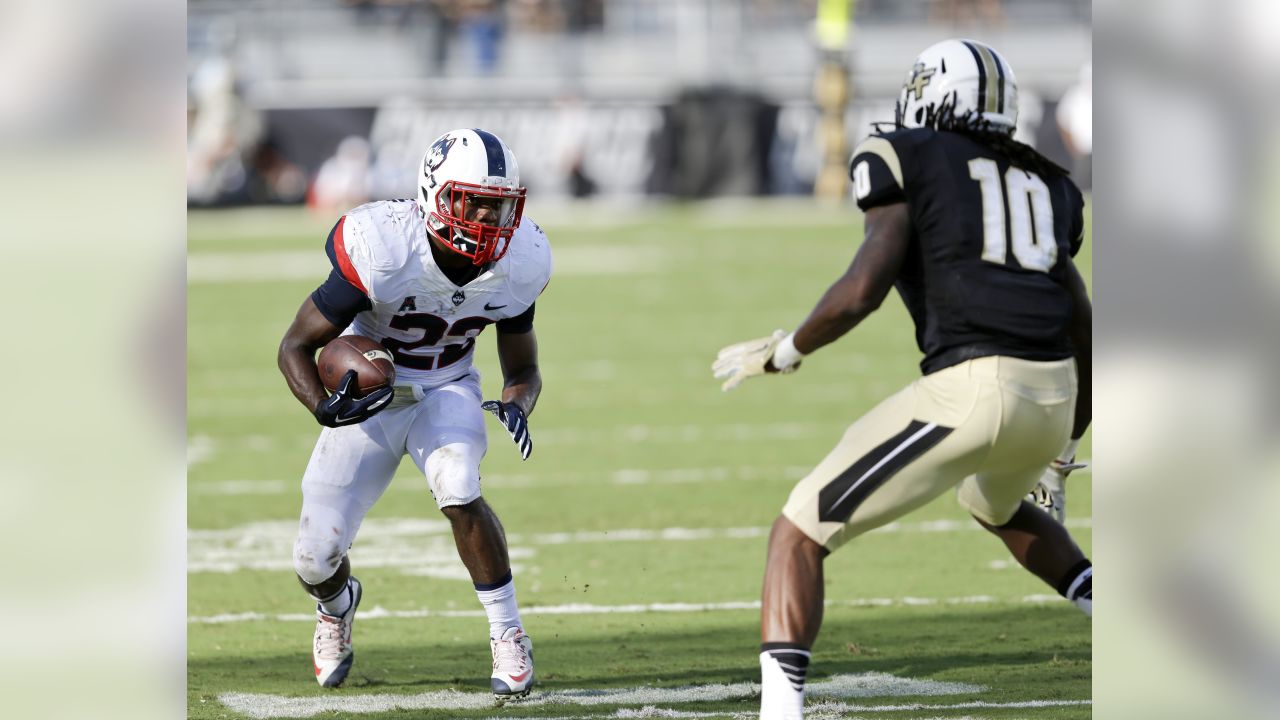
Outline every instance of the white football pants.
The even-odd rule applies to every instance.
[[[294,569],[305,582],[315,585],[332,576],[353,541],[365,515],[385,491],[406,452],[425,477],[439,508],[470,503],[480,497],[479,463],[488,449],[478,372],[473,369],[464,377],[430,388],[397,384],[396,396],[389,408],[358,425],[322,429],[302,480],[303,503],[294,554]]]

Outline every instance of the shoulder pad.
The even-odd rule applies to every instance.
[[[413,225],[407,213],[412,209],[409,204],[384,201],[361,205],[346,215],[344,234],[345,246],[352,265],[372,297],[376,297],[381,278],[404,267],[412,251]]]
[[[900,202],[906,199],[907,181],[904,175],[902,155],[899,151],[900,146],[911,144],[912,133],[917,133],[919,129],[911,129],[873,135],[866,138],[855,148],[849,171],[853,186],[854,199],[863,211],[879,206]]]
[[[513,235],[509,250],[500,262],[507,266],[509,290],[514,298],[521,303],[532,304],[549,282],[552,269],[552,257],[549,241],[544,231],[526,215]]]

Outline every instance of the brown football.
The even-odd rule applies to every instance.
[[[317,366],[320,377],[326,389],[330,392],[334,391],[347,371],[354,369],[357,373],[355,397],[362,397],[372,391],[395,383],[395,373],[392,355],[379,343],[367,337],[359,335],[344,335],[333,340],[323,347],[317,358]]]

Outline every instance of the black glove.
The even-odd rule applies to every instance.
[[[517,404],[495,401],[486,401],[481,404],[481,408],[494,414],[503,424],[517,445],[523,460],[527,460],[532,453],[532,442],[525,413]]]
[[[374,390],[364,397],[357,399],[352,397],[357,374],[354,369],[346,372],[334,393],[319,403],[313,412],[318,422],[322,425],[335,428],[360,423],[389,406],[394,394],[394,389],[390,386]]]

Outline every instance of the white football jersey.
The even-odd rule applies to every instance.
[[[340,220],[334,234],[334,256],[340,273],[367,295],[373,308],[359,313],[345,334],[361,334],[381,342],[395,358],[397,384],[437,385],[457,378],[471,371],[475,339],[487,325],[520,315],[530,308],[550,280],[552,264],[549,242],[543,230],[526,215],[512,236],[507,253],[472,281],[461,287],[450,281],[434,260],[424,221],[413,201],[375,201],[355,208]]]

